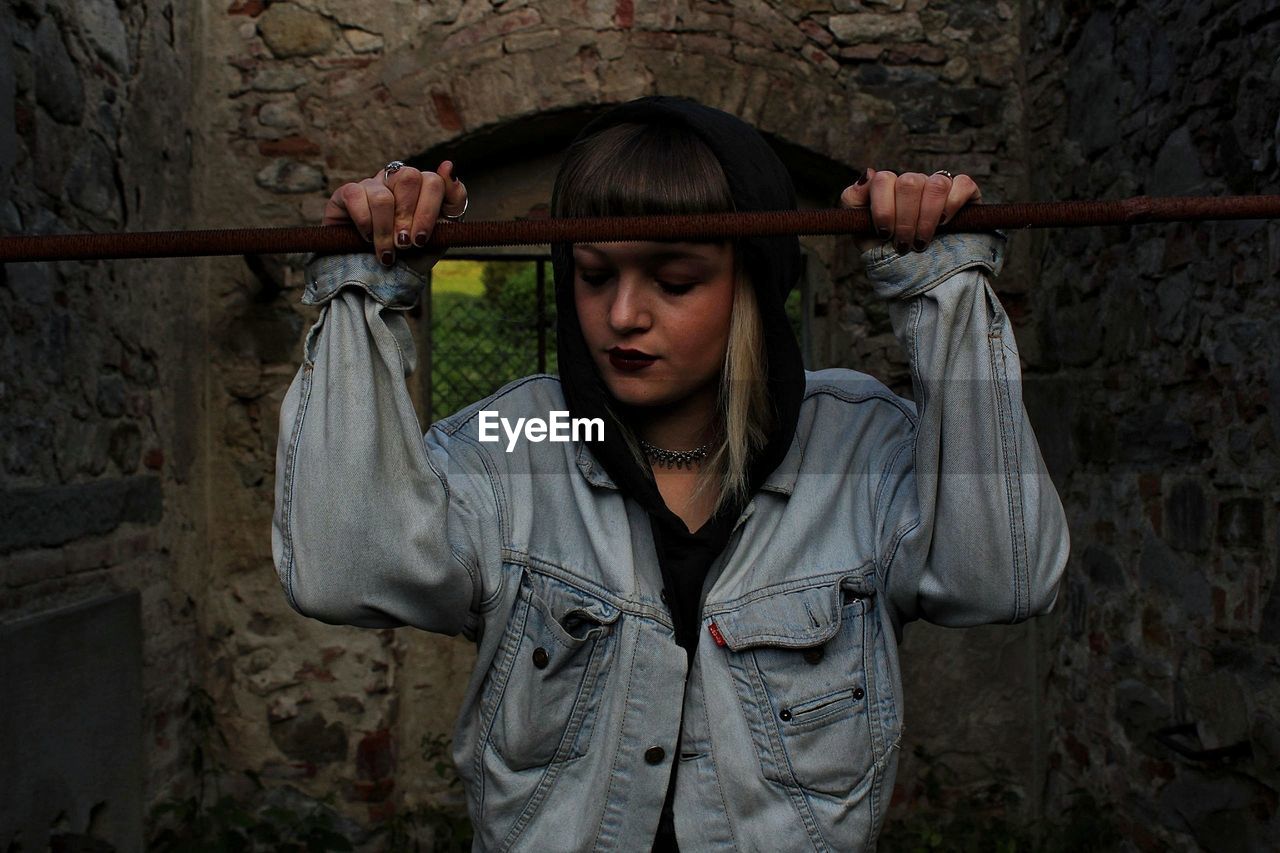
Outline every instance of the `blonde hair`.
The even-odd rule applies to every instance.
[[[602,130],[571,146],[557,178],[552,197],[552,216],[571,217],[730,212],[735,208],[727,178],[714,153],[690,130],[679,126],[621,123]],[[740,252],[733,251],[735,285],[728,342],[720,379],[712,447],[699,472],[694,498],[712,487],[718,492],[714,513],[729,505],[745,503],[749,496],[751,460],[766,443],[775,423],[768,391],[763,322],[752,281],[740,262]],[[632,428],[609,406],[625,442],[641,469],[649,465]]]
[[[720,439],[704,466],[694,494],[699,494],[713,482],[719,482],[720,494],[715,507],[717,511],[728,503],[743,504],[749,497],[750,463],[756,451],[764,447],[773,428],[773,414],[767,387],[768,366],[763,337],[763,325],[753,286],[745,272],[737,270],[729,336],[719,387],[718,410],[721,433]]]

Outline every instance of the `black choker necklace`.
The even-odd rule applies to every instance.
[[[691,467],[705,459],[708,454],[709,444],[704,444],[692,450],[670,450],[657,447],[639,438],[639,443],[647,458],[656,465],[669,468],[674,467],[678,468]]]

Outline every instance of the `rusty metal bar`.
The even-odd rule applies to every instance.
[[[411,251],[442,251],[446,248],[635,240],[694,240],[781,234],[875,236],[867,209],[824,209],[691,215],[495,221],[439,222],[425,248]],[[0,262],[208,256],[303,252],[352,253],[371,251],[370,245],[350,226],[306,226],[298,227],[52,235],[0,237]],[[969,205],[937,233],[1007,229],[1100,226],[1158,222],[1280,218],[1280,195],[1217,197],[1137,197],[1113,201],[1076,201]]]

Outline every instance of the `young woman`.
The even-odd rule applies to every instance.
[[[465,208],[466,191],[446,161],[435,174],[401,168],[337,190],[324,219],[354,224],[373,241],[375,253],[314,259],[303,302],[323,306],[281,413],[273,551],[280,578],[295,609],[325,622],[461,633],[477,643],[478,656],[454,733],[453,756],[466,787],[477,849],[580,850],[752,850],[873,850],[888,805],[903,726],[897,646],[905,622],[920,618],[950,626],[1019,621],[1051,609],[1069,550],[1065,519],[1022,404],[1017,343],[987,279],[1003,264],[1000,235],[934,235],[935,227],[980,194],[970,178],[869,170],[840,197],[845,206],[869,206],[883,240],[865,241],[863,260],[911,361],[915,403],[903,399],[868,375],[841,368],[806,373],[782,305],[800,270],[795,236],[698,243],[621,242],[554,246],[560,376],[527,376],[420,432],[404,381],[416,358],[402,313],[420,297],[422,279],[393,253]],[[553,216],[792,209],[795,193],[784,167],[756,131],[735,117],[684,99],[652,97],[619,105],[587,126],[567,152],[552,195]],[[486,442],[483,419],[549,418],[557,410],[604,423],[603,440]]]

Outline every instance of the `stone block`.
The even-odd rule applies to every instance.
[[[340,722],[328,722],[320,712],[311,711],[301,715],[270,722],[269,729],[272,740],[287,757],[299,761],[321,764],[344,761],[347,755],[347,730]]]
[[[326,180],[323,172],[314,166],[286,158],[279,158],[264,166],[255,176],[255,183],[264,189],[279,193],[297,193],[316,192],[325,188]]]
[[[1202,552],[1208,547],[1210,518],[1208,501],[1201,482],[1193,479],[1177,481],[1170,489],[1164,503],[1165,537],[1171,547],[1181,551]]]
[[[924,40],[924,30],[920,17],[914,13],[887,15],[871,13],[832,15],[828,21],[828,28],[839,43],[846,45],[873,43],[908,43]]]
[[[65,46],[60,29],[54,18],[46,17],[40,23],[35,32],[35,59],[40,71],[35,78],[36,99],[38,104],[45,109],[54,120],[67,125],[80,124],[86,100],[79,70],[71,58]]]
[[[123,222],[123,206],[116,180],[116,157],[109,147],[96,135],[90,135],[77,146],[70,168],[66,174],[66,192],[71,201],[81,209],[116,222]]]
[[[305,122],[296,102],[291,100],[285,101],[269,101],[260,106],[257,116],[259,123],[268,127],[292,130],[302,127]]]
[[[97,389],[96,404],[98,412],[105,417],[111,418],[118,417],[124,414],[125,406],[125,388],[123,378],[114,374],[107,374],[99,377]]]
[[[946,51],[937,46],[924,44],[907,44],[890,47],[886,55],[886,62],[893,64],[900,64],[917,63],[934,65],[946,62],[948,55]]]
[[[549,29],[514,33],[506,37],[503,42],[504,50],[508,53],[516,53],[537,50],[555,45],[561,41],[561,31],[554,28]]]
[[[288,1],[271,4],[258,20],[258,31],[272,54],[278,58],[314,56],[328,51],[332,45],[336,35],[335,27],[328,19]]]
[[[885,46],[878,44],[858,44],[848,47],[842,47],[838,52],[838,57],[842,60],[853,62],[873,62],[878,60],[885,50]]]
[[[1193,194],[1204,188],[1206,178],[1201,163],[1201,156],[1193,141],[1188,127],[1184,124],[1168,135],[1161,146],[1152,169],[1147,191],[1150,195],[1176,195]]]
[[[1110,551],[1098,544],[1092,542],[1085,546],[1082,556],[1082,563],[1090,582],[1099,588],[1113,590],[1122,590],[1125,586],[1125,580],[1124,571],[1120,563]]]
[[[812,19],[804,19],[799,24],[799,29],[810,39],[824,47],[830,46],[834,41],[834,36],[828,29],[818,22]]]
[[[350,28],[343,30],[343,36],[351,50],[356,53],[374,53],[382,50],[384,46],[384,40],[380,35],[359,29]]]
[[[1084,365],[1092,362],[1100,355],[1102,339],[1096,334],[1099,314],[1097,298],[1078,301],[1065,301],[1065,296],[1062,304],[1052,305],[1045,313],[1044,328],[1047,339],[1046,349],[1062,363],[1070,365]]]
[[[1080,143],[1086,156],[1093,156],[1113,145],[1119,140],[1118,123],[1121,116],[1122,85],[1114,66],[1113,46],[1115,39],[1115,26],[1111,13],[1100,10],[1089,17],[1069,58],[1065,86],[1068,98],[1067,133]]]
[[[1154,740],[1153,733],[1158,729],[1171,724],[1172,712],[1167,701],[1146,683],[1133,679],[1125,679],[1115,685],[1116,717],[1121,724],[1131,744],[1149,754],[1160,755],[1167,751]]]
[[[1254,497],[1240,497],[1221,501],[1219,505],[1218,522],[1218,541],[1224,546],[1254,549],[1261,549],[1265,535],[1265,524],[1264,505],[1261,499]]]
[[[252,88],[257,91],[268,92],[289,92],[294,91],[309,82],[310,78],[302,69],[287,65],[270,65],[256,70],[252,79]]]
[[[126,474],[130,474],[137,469],[141,447],[141,432],[135,423],[125,421],[117,424],[110,433],[108,454],[118,470]]]
[[[1116,431],[1112,416],[1109,412],[1099,411],[1091,407],[1080,412],[1071,423],[1072,445],[1081,462],[1104,464],[1114,461],[1117,457]]]
[[[1189,308],[1194,291],[1194,286],[1185,270],[1164,277],[1157,283],[1156,296],[1157,309],[1155,319],[1154,330],[1157,336],[1166,341],[1173,343],[1179,342],[1187,331]]]
[[[82,33],[91,47],[117,71],[124,75],[132,73],[129,49],[129,36],[115,0],[80,0],[73,6]]]
[[[1186,615],[1197,615],[1207,619],[1211,616],[1210,586],[1200,565],[1200,559],[1193,557],[1184,557],[1175,552],[1153,534],[1148,533],[1144,540],[1139,557],[1139,584],[1142,589],[1154,593],[1162,593]]]
[[[163,496],[159,478],[150,474],[69,485],[6,490],[0,493],[0,554],[31,547],[56,547],[83,537],[108,533],[125,523],[153,525],[160,521],[163,507]]]

